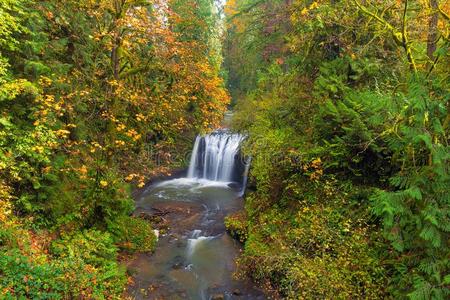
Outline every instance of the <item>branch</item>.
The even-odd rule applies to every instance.
[[[407,28],[406,24],[407,16],[408,0],[405,0],[405,2],[402,20],[402,38],[403,46],[407,55],[407,58],[410,65],[411,70],[415,73],[417,72],[417,68],[415,62],[411,49],[409,46],[409,42],[407,36]]]
[[[260,0],[244,8],[240,8],[242,9],[237,13],[233,15],[228,17],[227,20],[232,20],[237,17],[241,15],[249,12],[254,8],[264,3],[264,0]]]
[[[407,37],[406,23],[407,15],[408,0],[406,0],[403,12],[402,23],[402,30],[400,33],[397,29],[384,19],[380,17],[376,14],[371,11],[356,0],[353,0],[360,10],[367,15],[368,15],[389,29],[397,45],[403,47],[406,53],[408,62],[412,71],[417,72],[417,70],[415,62]]]
[[[356,0],[354,0],[355,3],[361,11],[377,20],[379,22],[387,27],[388,29],[392,31],[396,31],[396,29],[390,24],[385,20],[381,18],[377,15],[373,13],[361,4]]]
[[[426,78],[428,78],[433,70],[437,64],[437,63],[439,60],[439,55],[437,55],[433,62],[433,63],[430,67],[428,72],[426,76]]]
[[[445,19],[448,21],[450,21],[450,16],[448,15],[438,6],[437,8],[440,13],[444,18]]]
[[[398,45],[402,45],[401,34],[401,33],[397,31],[395,27],[391,25],[391,24],[374,13],[372,12],[361,4],[356,0],[353,0],[360,10],[367,15],[371,16],[373,18],[380,23],[385,26],[390,30],[395,41]]]

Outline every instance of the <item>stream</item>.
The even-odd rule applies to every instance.
[[[235,279],[232,274],[237,270],[235,261],[243,246],[228,235],[224,225],[224,217],[243,208],[243,201],[242,197],[249,165],[241,161],[240,146],[245,137],[225,130],[219,130],[207,135],[196,138],[187,176],[155,183],[143,191],[136,201],[136,214],[160,221],[161,233],[156,250],[151,254],[140,254],[126,266],[131,270],[133,283],[128,287],[128,294],[136,299],[199,299],[203,300],[234,299],[266,299],[264,294],[251,280],[244,278]]]

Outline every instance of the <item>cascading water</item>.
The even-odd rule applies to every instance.
[[[242,156],[240,148],[246,136],[221,129],[207,135],[197,137],[195,142],[188,172],[187,178],[177,178],[153,184],[141,196],[136,203],[138,213],[155,214],[162,220],[161,225],[165,232],[160,236],[157,249],[151,257],[143,255],[131,265],[138,270],[133,277],[135,284],[129,291],[136,299],[199,299],[203,300],[218,299],[232,300],[236,299],[263,300],[266,296],[248,279],[236,279],[232,276],[236,269],[235,259],[241,250],[241,245],[227,234],[224,222],[225,216],[243,209],[242,195],[245,187],[250,161]],[[235,187],[242,187],[240,193]]]
[[[227,130],[219,130],[204,136],[197,136],[194,146],[191,158],[187,177],[192,178],[205,179],[213,181],[226,182],[237,182],[241,184],[245,183],[245,171],[247,168],[245,161],[241,160],[240,149],[241,144],[245,137],[243,134],[232,133]]]

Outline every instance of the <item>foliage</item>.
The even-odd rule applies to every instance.
[[[2,275],[0,285],[2,288],[2,297],[9,299],[13,299],[22,297],[48,299],[58,298],[58,294],[64,291],[64,284],[57,279],[61,278],[63,273],[61,269],[47,263],[41,264],[32,264],[26,256],[21,255],[19,251],[17,250],[11,252],[2,252],[0,258],[0,269]]]
[[[155,244],[155,238],[149,224],[129,216],[134,209],[131,194],[132,187],[143,187],[149,176],[169,172],[170,167],[185,165],[184,151],[190,146],[191,137],[199,131],[205,131],[217,125],[229,101],[219,70],[221,58],[217,24],[218,16],[212,1],[189,1],[189,10],[176,1],[58,1],[52,0],[40,1],[0,0],[0,223],[1,279],[0,298],[119,298],[125,283],[124,270],[116,263],[118,247],[132,251],[151,251]],[[37,235],[47,240],[37,254],[23,250],[24,244],[33,244]],[[184,26],[192,34],[188,39]]]
[[[64,236],[59,240],[52,241],[51,250],[52,254],[62,258],[68,257],[74,260],[80,259],[93,266],[102,267],[110,261],[114,261],[117,250],[113,243],[109,234],[94,230],[86,231],[78,232],[72,236]]]
[[[225,225],[227,229],[228,232],[236,239],[243,243],[247,240],[248,236],[248,230],[246,222],[246,217],[244,213],[243,212],[239,212],[231,215],[228,215],[225,219]]]
[[[388,135],[390,130],[399,121],[397,116],[404,103],[387,95],[365,91],[347,93],[341,101],[335,102],[329,100],[321,107],[315,122],[317,139],[322,147],[317,151],[324,151],[320,154],[324,161],[324,166],[328,169],[361,178],[361,181],[383,181],[396,170],[396,165],[391,163],[393,151],[389,147],[384,137]]]
[[[448,105],[438,99],[431,100],[427,91],[420,84],[413,84],[407,97],[409,103],[404,108],[399,118],[404,119],[386,140],[395,155],[394,158],[401,169],[389,179],[393,190],[378,190],[372,197],[375,214],[381,217],[384,225],[385,235],[398,254],[398,262],[395,267],[398,273],[393,279],[396,284],[403,288],[399,291],[392,291],[396,295],[402,295],[405,291],[410,298],[417,299],[438,298],[447,298],[450,294],[445,278],[450,269],[450,246],[449,241],[450,223],[448,187],[450,183],[449,169],[450,149],[447,143],[448,139],[444,124],[448,118]],[[412,285],[413,289],[406,289]],[[448,98],[444,100],[448,103]]]
[[[232,217],[227,221],[230,228],[245,228],[247,233],[244,254],[241,259],[244,272],[267,285],[286,298],[314,299],[319,298],[349,298],[448,299],[449,248],[448,145],[448,105],[450,90],[448,83],[448,4],[437,1],[250,1],[228,1],[225,11],[227,15],[227,31],[225,67],[228,73],[228,85],[236,103],[233,123],[236,130],[245,131],[249,136],[245,150],[253,158],[249,186],[254,189],[246,198],[246,222],[236,225]]]
[[[150,225],[146,220],[134,217],[122,216],[109,224],[109,230],[112,234],[117,244],[123,249],[131,251],[136,251],[145,252],[152,251],[156,244],[156,238]]]
[[[108,234],[97,231],[86,231],[51,242],[51,237],[43,232],[37,235],[21,228],[18,223],[10,222],[2,225],[11,233],[9,239],[11,243],[2,243],[0,247],[0,297],[7,299],[27,298],[52,299],[65,299],[79,296],[96,299],[119,298],[123,290],[123,286],[126,280],[124,268],[120,267],[116,261],[117,250]]]

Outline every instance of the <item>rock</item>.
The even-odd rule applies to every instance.
[[[173,269],[180,269],[184,267],[183,259],[184,258],[180,256],[176,256],[173,261],[172,268]]]
[[[234,289],[233,291],[233,295],[239,296],[243,294],[242,293],[239,289]]]
[[[134,276],[139,273],[137,272],[139,271],[136,267],[128,266],[127,268],[127,272],[129,276]]]
[[[180,269],[184,267],[183,264],[179,263],[176,263],[172,265],[172,269],[176,269],[174,270]]]
[[[225,299],[224,294],[213,294],[210,299],[213,300],[223,300]]]
[[[153,231],[157,241],[159,240],[160,232],[159,230],[155,229]]]
[[[228,187],[235,189],[239,189],[240,188],[240,184],[235,182],[232,182],[228,184]]]

